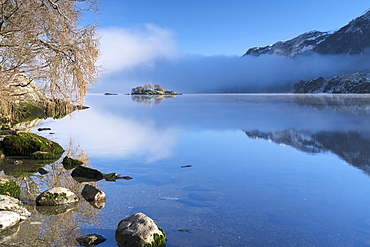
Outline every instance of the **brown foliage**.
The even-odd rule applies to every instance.
[[[93,9],[98,5],[98,0],[0,0],[0,92],[5,92],[9,85],[17,86],[21,74],[30,80],[36,82],[49,96],[62,98],[68,100],[77,101],[85,96],[88,89],[94,81],[97,70],[95,63],[99,54],[98,47],[99,43],[95,33],[95,26],[79,27],[79,19],[84,9]]]

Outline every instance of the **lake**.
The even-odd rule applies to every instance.
[[[85,103],[90,109],[78,111],[60,120],[46,119],[32,131],[60,143],[66,149],[66,153],[81,157],[91,167],[106,173],[115,172],[124,176],[131,176],[132,180],[100,181],[95,184],[107,194],[106,204],[102,208],[94,207],[82,199],[77,206],[64,213],[52,215],[34,209],[33,217],[21,224],[17,234],[9,238],[6,243],[16,243],[28,238],[42,242],[47,246],[79,246],[73,241],[78,234],[100,233],[109,239],[98,247],[115,246],[114,235],[118,222],[134,213],[141,212],[152,218],[167,234],[167,247],[244,246],[370,246],[370,95],[213,95],[181,95],[173,97],[151,97],[120,95],[89,95]],[[44,176],[37,174],[23,179],[27,188],[37,183],[39,189],[62,185],[78,191],[84,186],[67,177],[71,172],[61,169],[60,161],[44,167],[51,173]],[[50,127],[51,131],[37,132],[38,127]]]

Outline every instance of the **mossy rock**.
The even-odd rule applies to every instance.
[[[74,203],[78,202],[79,200],[76,194],[73,193],[73,192],[66,188],[60,187],[56,187],[45,191],[40,194],[36,199],[36,205],[41,206],[54,206],[67,204]]]
[[[6,136],[2,143],[4,154],[10,156],[27,156],[31,157],[35,159],[56,159],[60,157],[65,150],[57,143],[46,138],[33,133],[25,132],[19,132],[14,134]],[[43,153],[35,153],[37,152],[45,152]]]
[[[76,180],[79,182],[98,181],[102,179],[103,179],[105,174],[99,171],[98,170],[83,166],[78,166],[72,171],[71,176]]]
[[[13,180],[7,179],[0,179],[0,194],[16,198],[18,198],[20,197],[21,189],[17,182]]]
[[[70,170],[79,166],[83,164],[83,162],[75,158],[70,156],[66,156],[66,158],[65,156],[62,162],[63,166],[66,170]]]

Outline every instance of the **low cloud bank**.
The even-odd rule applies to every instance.
[[[265,55],[258,57],[235,57],[217,56],[211,57],[196,55],[183,56],[175,60],[161,59],[156,59],[152,66],[139,66],[134,69],[128,70],[122,70],[118,73],[111,73],[102,78],[101,88],[111,89],[122,92],[129,92],[132,87],[150,82],[154,84],[159,84],[163,87],[183,93],[279,93],[288,92],[292,90],[294,84],[302,80],[306,80],[316,78],[320,76],[325,77],[330,77],[344,73],[358,72],[370,72],[370,55],[358,55],[354,56],[342,55],[323,55],[313,54],[308,56],[299,56],[292,58],[270,55]]]
[[[361,72],[370,72],[370,54],[354,55],[325,55],[313,54],[305,56],[297,56],[293,58],[273,55],[263,55],[258,57],[250,56],[243,57],[229,56],[179,55],[177,44],[175,40],[175,33],[170,30],[151,24],[146,24],[137,27],[128,29],[112,28],[100,30],[101,40],[101,51],[102,55],[99,62],[104,68],[99,84],[90,92],[113,91],[123,93],[129,93],[132,88],[150,82],[161,85],[164,89],[174,90],[181,93],[282,93],[291,91],[294,84],[302,80],[307,80],[319,77],[330,77],[344,73]]]

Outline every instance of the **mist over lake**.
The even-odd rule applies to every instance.
[[[50,127],[55,135],[44,131],[40,134],[59,142],[64,147],[77,148],[85,153],[89,160],[88,165],[105,173],[114,172],[134,178],[113,182],[101,181],[96,184],[107,194],[107,201],[103,209],[93,209],[94,213],[90,218],[84,218],[79,222],[83,233],[99,232],[109,239],[98,246],[115,246],[114,234],[118,221],[136,212],[143,212],[156,221],[167,233],[167,246],[365,246],[368,241],[370,212],[368,208],[370,201],[369,155],[370,141],[369,125],[370,121],[370,97],[365,95],[215,95],[154,96],[150,97],[119,95],[113,96],[89,95],[85,104],[91,108],[73,114],[60,120],[45,119],[39,127]]]

